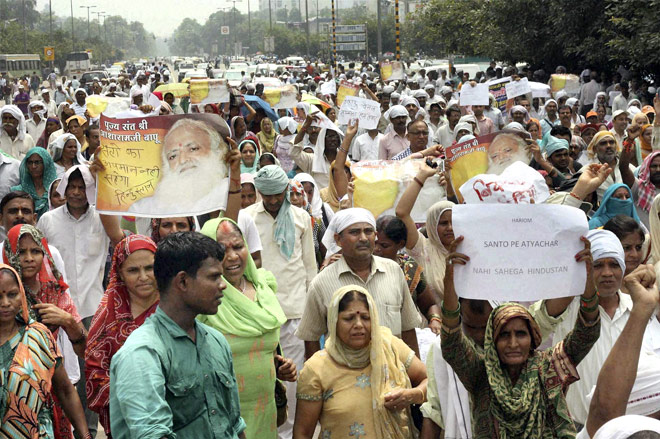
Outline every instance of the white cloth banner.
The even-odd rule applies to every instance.
[[[488,84],[484,83],[479,83],[472,87],[469,83],[465,83],[460,91],[460,106],[479,105],[488,105],[489,101],[489,88]]]
[[[500,175],[492,174],[481,174],[474,177],[463,184],[459,190],[464,199],[465,203],[470,204],[488,203],[493,204],[529,204],[532,198],[536,204],[544,202],[550,195],[546,182],[540,173],[522,162],[517,161],[506,168]]]
[[[512,99],[519,96],[527,94],[532,92],[531,87],[527,78],[523,78],[518,81],[514,81],[510,82],[505,85],[507,97],[508,99]]]
[[[359,121],[359,127],[365,129],[376,129],[381,116],[379,102],[367,99],[350,96],[346,96],[343,102],[338,115],[337,122],[340,125],[347,125],[351,120],[358,119]]]
[[[465,265],[456,264],[454,279],[457,295],[465,298],[510,301],[530,301],[579,295],[583,293],[586,280],[586,267],[584,262],[577,263],[574,256],[585,247],[580,238],[588,233],[588,224],[584,213],[578,209],[562,205],[456,205],[452,212],[452,223],[455,236],[463,236],[464,240],[456,250],[470,257],[470,261]]]

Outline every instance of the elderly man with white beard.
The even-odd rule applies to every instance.
[[[163,139],[162,154],[163,165],[161,169],[162,176],[152,196],[143,198],[132,204],[128,212],[148,213],[153,215],[166,214],[201,214],[225,205],[228,185],[227,178],[228,172],[225,158],[228,148],[220,133],[203,121],[191,119],[181,119],[175,123]]]
[[[531,159],[528,147],[525,141],[518,135],[511,133],[501,133],[495,137],[488,147],[488,161],[489,165],[487,173],[499,175],[509,166],[517,161],[529,164]]]

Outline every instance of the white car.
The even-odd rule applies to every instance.
[[[185,78],[196,79],[205,79],[207,78],[207,74],[205,70],[190,70],[185,73],[184,80]]]
[[[277,78],[269,77],[255,77],[254,82],[255,86],[260,83],[264,85],[264,88],[275,88],[280,87],[283,85],[281,81]]]
[[[241,85],[243,76],[240,70],[228,70],[224,72],[223,78],[226,79],[231,87],[238,87]]]
[[[246,73],[249,66],[248,63],[241,61],[232,61],[229,66],[229,70],[238,70],[240,74],[240,71],[245,71]]]
[[[207,63],[198,63],[196,67],[197,70],[207,70],[209,64]]]
[[[121,73],[121,68],[119,67],[113,67],[115,66],[111,67],[106,70],[110,78],[117,78]]]

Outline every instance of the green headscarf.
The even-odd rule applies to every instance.
[[[35,211],[39,217],[49,210],[49,188],[53,181],[57,178],[57,174],[54,162],[51,156],[44,148],[38,147],[33,147],[27,153],[21,163],[19,169],[20,185],[11,187],[11,191],[23,191],[27,193],[33,198],[35,205]],[[45,192],[42,196],[38,195],[31,176],[27,167],[27,161],[34,154],[40,155],[44,167],[42,181]]]
[[[230,334],[242,337],[257,337],[277,329],[286,322],[286,317],[276,297],[277,287],[276,279],[272,273],[262,268],[258,269],[248,250],[244,277],[254,285],[256,292],[255,301],[252,301],[227,281],[227,288],[223,291],[224,297],[215,315],[198,315],[198,320],[218,330],[224,334]],[[216,218],[206,222],[202,228],[201,233],[217,241],[217,229],[224,220],[238,226],[234,221],[228,218]]]
[[[541,380],[539,376],[540,355],[534,350],[541,342],[540,331],[537,324],[524,306],[513,303],[506,303],[494,309],[491,313],[487,324],[484,341],[485,363],[488,379],[492,393],[490,404],[490,411],[499,424],[499,439],[511,439],[518,438],[537,439],[544,438],[546,407],[545,401],[541,388]],[[530,355],[515,385],[512,382],[508,372],[502,366],[496,347],[496,342],[500,332],[505,325],[514,318],[521,318],[527,321],[532,342]]]

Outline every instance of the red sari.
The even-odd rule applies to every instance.
[[[86,365],[85,369],[87,401],[90,409],[99,413],[99,420],[105,431],[108,438],[111,438],[109,408],[110,374],[110,363],[113,356],[122,346],[130,334],[142,324],[157,308],[158,301],[136,318],[133,318],[130,306],[130,298],[128,290],[119,275],[119,269],[128,256],[138,250],[148,250],[155,253],[156,247],[154,241],[143,235],[130,235],[122,240],[116,247],[114,251],[108,286],[90,326],[85,357]]]

